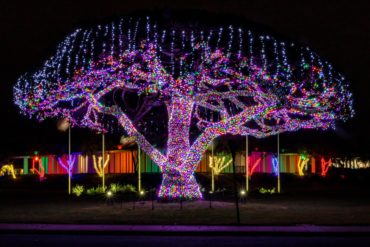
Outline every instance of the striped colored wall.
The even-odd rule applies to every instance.
[[[131,173],[135,173],[138,162],[138,154],[137,150],[116,150],[112,151],[107,151],[105,155],[109,154],[110,158],[106,172],[108,174]],[[249,165],[251,166],[260,159],[260,161],[253,172],[257,173],[273,173],[272,160],[275,154],[266,152],[251,152],[249,156]],[[95,173],[92,155],[86,155],[79,153],[72,153],[71,155],[75,157],[75,162],[73,172],[74,174],[85,173]],[[280,172],[285,173],[298,174],[298,170],[299,154],[295,153],[284,153],[280,155]],[[41,159],[45,170],[45,174],[66,174],[66,172],[59,163],[57,155],[41,155],[40,158]],[[140,159],[142,173],[161,173],[160,168],[142,151]],[[245,165],[246,163],[245,152],[236,152],[235,163],[236,173],[245,173]],[[196,170],[197,173],[210,173],[209,161],[211,156],[211,152],[206,152],[203,157]],[[310,157],[305,173],[313,173],[320,172],[320,168],[319,159],[315,159],[314,157]],[[32,157],[28,156],[20,156],[23,160],[23,169],[24,174],[29,174],[31,169],[30,164],[32,164]],[[220,173],[233,173],[233,168],[232,163]],[[225,162],[231,161],[231,155],[225,155]],[[60,158],[65,162],[68,156],[65,155]]]

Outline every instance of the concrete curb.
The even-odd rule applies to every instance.
[[[318,236],[323,235],[328,236],[332,235],[339,236],[370,236],[370,226],[325,226],[307,225],[285,226],[202,226],[180,225],[94,225],[50,224],[0,224],[0,234],[5,233],[19,233],[60,234],[65,233],[78,235],[83,234],[101,234],[124,235],[230,235],[249,236],[253,235],[284,236],[303,235],[301,236],[312,235]]]

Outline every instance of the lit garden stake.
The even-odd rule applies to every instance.
[[[108,165],[110,159],[110,155],[105,156],[105,136],[103,131],[102,134],[102,155],[100,156],[98,156],[98,160],[94,154],[93,157],[94,168],[99,177],[103,178],[102,179],[102,187],[104,191],[105,189],[105,170]]]
[[[277,191],[279,194],[281,190],[280,173],[280,137],[279,139],[280,134],[278,132],[277,137],[277,160],[276,167],[277,183]]]
[[[113,205],[113,199],[114,195],[112,191],[108,190],[106,193],[107,204],[109,205],[109,204]]]
[[[175,20],[168,26],[168,22],[152,21],[148,18],[130,18],[87,29],[78,29],[60,43],[55,54],[44,63],[40,70],[20,77],[14,87],[14,100],[24,114],[34,116],[40,121],[50,117],[67,117],[73,126],[85,127],[104,132],[112,131],[119,126],[120,130],[136,138],[139,145],[162,170],[162,182],[158,194],[160,200],[195,200],[203,197],[193,173],[214,138],[228,134],[237,135],[246,135],[262,138],[283,132],[304,129],[322,129],[335,128],[335,120],[346,120],[353,116],[352,97],[345,79],[332,68],[331,64],[323,60],[308,48],[288,44],[269,36],[256,35],[245,27],[230,27],[219,33],[216,26],[196,25],[196,30],[188,22],[180,23]],[[166,139],[165,150],[155,144]],[[165,133],[159,138],[158,133]]]
[[[212,141],[212,145],[211,149],[212,148],[211,152],[212,156],[210,157],[212,157],[210,161],[211,173],[212,178],[211,185],[211,189],[212,193],[213,193],[215,189],[214,178],[214,170],[212,166],[212,165],[214,162],[214,140]]]
[[[247,192],[247,191],[243,189],[243,190],[240,191],[240,196],[241,202],[245,203],[246,202]]]
[[[103,163],[102,170],[102,187],[104,191],[105,189],[105,168],[107,167],[109,160],[108,158],[106,162],[105,161],[105,136],[103,131],[102,134],[102,165]]]
[[[250,192],[249,191],[249,157],[248,159],[249,155],[248,148],[249,148],[248,143],[249,145],[248,140],[248,135],[246,135],[246,159],[245,164],[246,180],[246,193]]]

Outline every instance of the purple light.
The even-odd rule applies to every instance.
[[[231,25],[227,31],[220,29],[218,33],[210,29],[202,31],[183,30],[176,26],[170,30],[162,29],[148,18],[144,21],[140,19],[115,23],[86,30],[79,29],[70,35],[58,46],[57,53],[47,61],[41,69],[33,74],[20,77],[14,88],[15,103],[20,107],[22,113],[35,117],[41,121],[48,117],[67,118],[72,125],[107,132],[117,124],[130,136],[135,137],[140,146],[161,169],[163,176],[162,183],[158,193],[159,198],[166,200],[191,200],[203,198],[194,176],[194,172],[206,149],[214,138],[227,134],[252,136],[261,138],[287,131],[319,128],[323,129],[334,128],[336,120],[345,120],[353,116],[352,95],[344,78],[333,70],[332,66],[307,48],[289,46],[269,36],[256,37],[249,31],[242,28],[234,29]],[[164,119],[146,117],[151,110],[160,106],[166,108],[168,123],[166,151],[162,152],[149,141],[144,126]],[[132,113],[128,108],[124,95],[134,93],[147,104]],[[121,94],[122,103],[117,103],[116,94]],[[197,127],[198,135],[191,135],[191,130]],[[156,133],[154,129],[150,129],[150,133]]]

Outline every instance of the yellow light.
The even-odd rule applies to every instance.
[[[225,162],[226,157],[225,156],[221,157],[213,156],[215,157],[209,157],[209,167],[214,170],[214,174],[217,175],[219,175],[223,169],[224,169],[230,165],[232,161],[231,158],[229,161]]]
[[[108,198],[112,197],[113,195],[114,194],[110,191],[109,190],[106,194]]]
[[[109,154],[108,154],[104,163],[104,166],[102,163],[102,156],[99,156],[97,161],[96,159],[96,157],[97,156],[93,155],[94,168],[96,172],[99,176],[100,177],[102,177],[104,172],[105,172],[105,168],[106,168],[109,162],[110,156]]]
[[[241,196],[245,196],[246,195],[246,191],[245,190],[241,190],[240,193]]]
[[[5,164],[7,165],[3,165],[0,170],[0,174],[3,176],[5,176],[7,174],[11,175],[13,179],[17,179],[16,178],[15,172],[13,164]]]
[[[306,167],[309,160],[309,158],[304,156],[305,155],[301,155],[299,158],[298,165],[298,175],[300,176],[304,176],[304,170]]]

